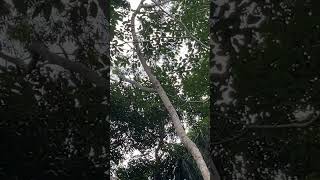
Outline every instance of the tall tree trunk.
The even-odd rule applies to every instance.
[[[142,53],[137,36],[135,29],[135,17],[142,7],[144,0],[142,0],[137,8],[133,13],[131,19],[131,31],[133,38],[133,44],[136,52],[141,63],[151,82],[154,89],[156,90],[160,97],[170,116],[177,134],[180,139],[182,143],[186,148],[192,155],[201,173],[204,180],[210,180],[210,173],[201,153],[196,145],[187,135],[183,127],[179,117],[176,111],[176,110],[172,104],[165,91],[162,87],[160,83],[149,67],[146,62],[146,58]]]

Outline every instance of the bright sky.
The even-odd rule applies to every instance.
[[[140,2],[140,0],[127,0],[130,2],[131,8],[132,9],[136,9],[138,5]]]
[[[136,9],[141,0],[128,0],[128,1],[131,5],[131,9]],[[152,3],[152,1],[150,0],[146,0],[145,3],[146,4]]]

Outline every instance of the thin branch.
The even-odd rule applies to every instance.
[[[315,116],[314,116],[308,121],[303,122],[299,123],[292,123],[276,125],[248,125],[247,128],[249,128],[254,129],[252,128],[259,129],[269,129],[286,128],[301,128],[306,127],[310,125],[316,121],[319,120],[319,115]]]
[[[238,135],[228,138],[223,139],[219,141],[211,143],[214,145],[221,144],[233,141],[241,137],[247,133],[250,129],[272,129],[289,128],[301,128],[306,127],[312,125],[315,121],[319,120],[319,115],[313,115],[311,119],[305,122],[299,123],[292,123],[276,125],[255,125],[257,124],[246,125],[241,131]]]
[[[62,51],[64,56],[65,56],[66,59],[70,60],[67,53],[60,43],[58,45]]]
[[[31,57],[27,57],[23,59],[21,59],[13,57],[10,56],[0,52],[0,57],[6,60],[6,61],[10,62],[14,64],[18,67],[24,70],[26,72],[24,73],[29,73],[34,67],[35,63],[35,59],[33,58],[31,58],[31,61],[27,65],[24,61],[24,59],[30,58]]]
[[[105,91],[107,87],[108,82],[103,77],[99,76],[99,74],[93,71],[84,65],[80,63],[76,62],[73,62],[56,54],[49,51],[42,43],[38,42],[33,42],[30,47],[30,50],[45,58],[49,63],[59,65],[73,72],[79,73],[81,75],[88,81],[92,83],[97,87],[98,93],[104,94]],[[30,72],[34,67],[37,61],[37,58],[32,58],[32,59],[29,63],[29,64],[24,63],[21,59],[12,57],[1,52],[0,53],[0,57],[16,65],[16,66],[21,68],[27,72]]]
[[[192,34],[187,27],[182,21],[180,17],[178,20],[178,21],[183,27],[187,33],[190,37],[201,45],[206,49],[209,50],[210,48],[209,46],[205,44]],[[162,11],[171,18],[175,20],[177,20],[176,18],[164,10],[159,3],[154,1],[154,0],[151,1],[154,2],[160,9]]]
[[[183,26],[185,30],[193,39],[194,40],[200,44],[206,49],[208,50],[211,48],[209,46],[205,44],[193,35],[182,21],[181,18],[180,16],[178,22]]]
[[[133,48],[130,43],[132,42],[121,41],[124,43],[118,44],[114,43],[110,43],[111,46],[120,46],[126,44],[131,48],[133,49]],[[97,43],[100,44],[108,44],[104,42],[99,42],[101,43]]]
[[[247,123],[246,128],[264,128],[268,129],[275,128],[299,128],[306,127],[310,125],[319,119],[320,115],[317,113],[313,115],[310,115],[311,119],[310,120],[306,120],[302,122],[289,123],[285,124],[274,125],[270,125],[252,124],[248,124]],[[220,116],[225,117],[225,115],[221,113],[216,112],[214,113]],[[226,117],[236,121],[238,121],[238,119],[231,117]]]
[[[40,55],[46,59],[49,63],[59,65],[72,72],[78,73],[82,76],[88,81],[94,84],[99,92],[99,93],[104,94],[109,82],[104,78],[100,76],[97,72],[95,72],[87,67],[83,64],[78,62],[73,62],[56,54],[49,51],[42,43],[38,42],[33,42],[30,47],[30,50]]]
[[[106,18],[109,18],[110,16],[109,12],[110,6],[110,2],[106,0],[98,0],[98,3],[101,10]]]
[[[169,0],[161,2],[159,4],[153,3],[155,4],[144,4],[140,7],[145,8],[151,8],[156,7],[156,6],[165,4],[170,2],[173,0]]]
[[[120,80],[119,84],[121,81],[122,80],[131,84],[135,87],[141,90],[149,92],[155,92],[157,91],[153,88],[146,87],[135,81],[130,79],[126,78],[117,67],[113,67],[116,69],[112,72],[115,73],[120,79]]]
[[[153,40],[164,39],[184,39],[192,37],[190,36],[173,37],[170,37],[160,36],[162,37],[158,37],[150,38],[150,40],[138,41],[139,43],[150,42],[155,41]],[[113,43],[112,43],[109,45],[118,46],[126,44],[133,43],[133,41],[121,41],[124,42],[119,44]]]
[[[112,85],[117,86],[122,82],[120,81],[122,80],[118,81],[110,77],[110,80],[116,83],[112,84]]]
[[[131,84],[135,87],[144,91],[151,92],[156,92],[156,90],[152,88],[142,86],[141,84],[133,80],[131,80],[127,78],[123,75],[122,74],[118,74],[119,78]]]
[[[12,57],[1,52],[0,53],[0,57],[8,61],[9,62],[10,62],[23,69],[26,69],[26,64],[21,59]]]

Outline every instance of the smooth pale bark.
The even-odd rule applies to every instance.
[[[131,19],[131,31],[133,38],[133,42],[135,50],[141,63],[151,82],[154,89],[156,90],[160,97],[171,118],[172,121],[177,134],[185,148],[191,153],[201,173],[204,180],[210,180],[210,172],[206,164],[200,151],[196,145],[187,135],[183,127],[179,117],[175,109],[167,95],[165,91],[162,87],[160,83],[151,70],[151,68],[147,65],[145,56],[142,53],[137,36],[135,29],[135,18],[138,12],[139,12],[143,5],[144,0],[142,0],[137,8],[133,13]]]

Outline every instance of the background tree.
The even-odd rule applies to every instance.
[[[1,179],[105,179],[108,175],[109,164],[108,160],[109,140],[108,107],[108,72],[109,64],[108,56],[109,26],[108,1],[52,1],[32,0],[14,1],[0,1],[0,28],[1,32],[0,65],[1,72],[0,79],[0,109],[1,121],[0,125],[1,139],[0,173]]]
[[[319,74],[317,70],[319,68],[318,57],[319,25],[320,21],[316,7],[320,7],[318,1],[309,1],[297,0],[295,1],[212,1],[211,19],[212,59],[212,107],[211,153],[213,158],[217,163],[223,179],[285,179],[289,178],[306,179],[311,178],[311,174],[319,171],[319,122],[318,89],[319,85],[318,78]]]

